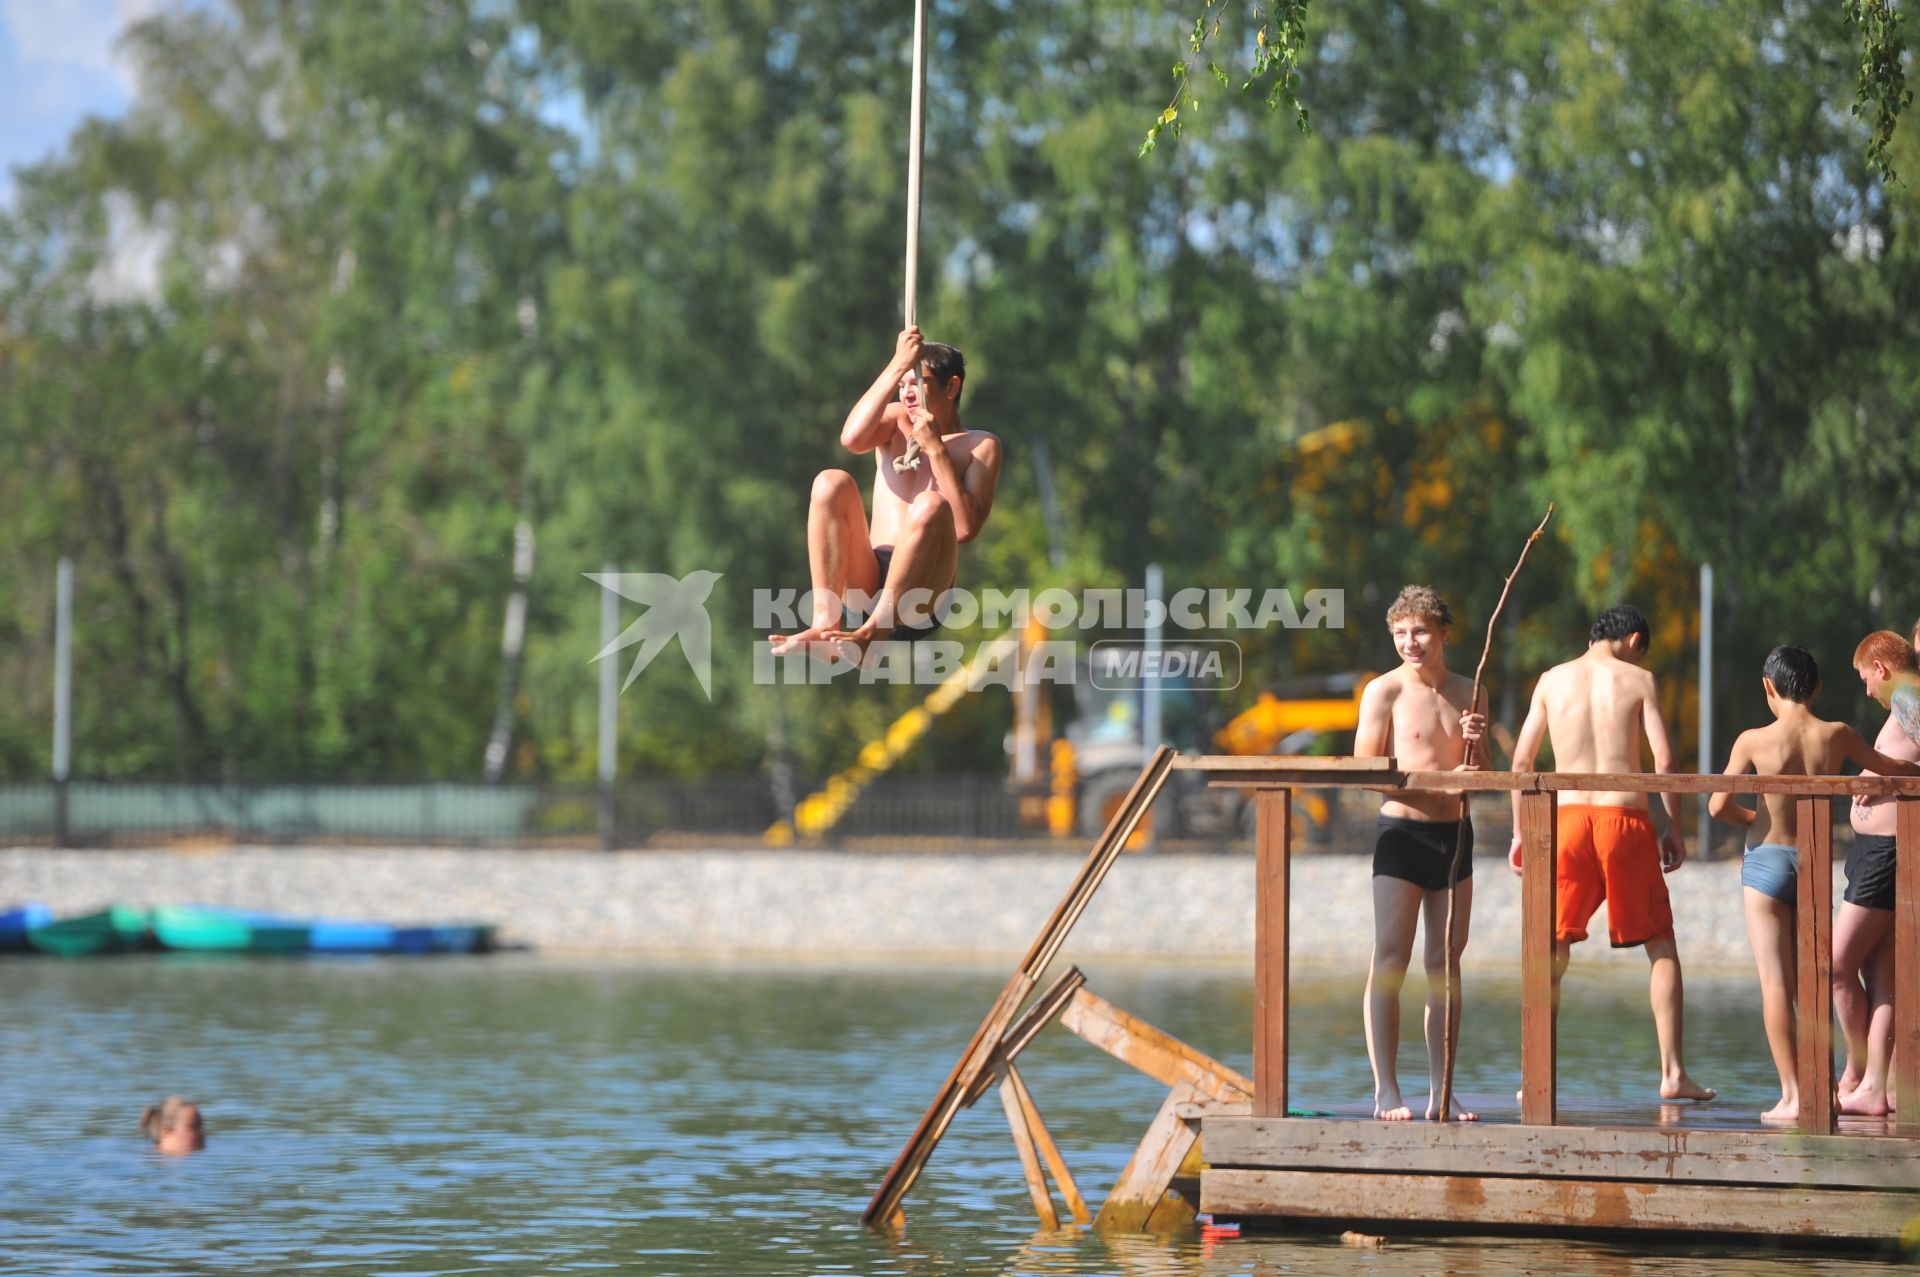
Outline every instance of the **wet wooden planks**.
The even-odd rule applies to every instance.
[[[1203,1121],[1209,1165],[1230,1168],[1310,1170],[1344,1182],[1348,1173],[1384,1171],[1487,1177],[1573,1178],[1808,1187],[1824,1189],[1891,1189],[1907,1193],[1910,1214],[1920,1214],[1920,1163],[1909,1140],[1869,1136],[1810,1136],[1787,1132],[1611,1127],[1552,1127],[1491,1123],[1446,1125],[1300,1118],[1274,1119],[1209,1113]]]
[[[1685,1232],[1689,1231],[1879,1242],[1899,1235],[1920,1204],[1912,1193],[1571,1178],[1544,1178],[1360,1172],[1332,1175],[1318,1170],[1207,1169],[1202,1175],[1201,1208],[1219,1217],[1276,1217],[1324,1221],[1340,1220],[1576,1230]]]

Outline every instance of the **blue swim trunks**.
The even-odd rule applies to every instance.
[[[1791,907],[1797,903],[1798,864],[1796,847],[1777,843],[1765,843],[1745,849],[1741,878],[1742,886],[1752,888]]]

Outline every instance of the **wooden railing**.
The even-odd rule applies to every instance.
[[[1292,787],[1360,787],[1384,791],[1435,790],[1519,795],[1522,846],[1522,1123],[1552,1126],[1556,1120],[1556,1061],[1552,969],[1555,920],[1556,817],[1559,794],[1584,792],[1788,794],[1796,797],[1799,861],[1797,918],[1799,1129],[1823,1134],[1835,1130],[1830,999],[1832,940],[1832,798],[1870,795],[1897,799],[1893,1090],[1902,1103],[1891,1123],[1894,1134],[1920,1138],[1920,780],[1876,777],[1400,771],[1392,758],[1248,757],[1206,756],[1178,759],[1176,767],[1205,773],[1209,783],[1254,789],[1256,793],[1256,902],[1254,1038],[1254,1114],[1278,1118],[1287,1114],[1289,843]]]

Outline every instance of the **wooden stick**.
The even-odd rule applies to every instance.
[[[1463,795],[1461,815],[1448,880],[1448,898],[1444,936],[1443,967],[1443,1067],[1437,1121],[1451,1121],[1452,1080],[1457,1050],[1454,1009],[1455,989],[1453,942],[1455,927],[1456,883],[1465,853],[1470,799]],[[1496,626],[1509,596],[1514,581],[1523,567],[1533,545],[1542,535],[1554,511],[1554,503],[1549,502],[1545,516],[1527,538],[1514,567],[1508,575],[1488,623],[1483,648],[1473,681],[1468,712],[1478,712],[1484,672],[1489,659]],[[1468,742],[1465,761],[1471,767],[1475,758],[1475,744]]]

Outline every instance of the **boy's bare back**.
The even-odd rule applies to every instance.
[[[1579,657],[1549,669],[1536,683],[1533,710],[1544,714],[1556,772],[1637,773],[1643,770],[1641,744],[1643,735],[1651,741],[1656,733],[1664,744],[1665,730],[1658,715],[1655,680],[1649,671],[1596,647]],[[1560,804],[1646,807],[1645,794],[1629,791],[1562,793]]]
[[[1839,775],[1848,762],[1873,774],[1901,775],[1912,765],[1879,753],[1847,724],[1820,719],[1802,707],[1801,712],[1764,727],[1743,732],[1736,740],[1729,759],[1729,772],[1752,770],[1755,775]],[[1792,795],[1762,794],[1746,842],[1751,847],[1766,842],[1793,844],[1797,839],[1796,800]]]

